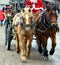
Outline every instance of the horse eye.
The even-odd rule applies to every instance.
[[[32,17],[29,18],[32,19]]]
[[[30,8],[29,11],[30,12],[31,12]]]
[[[22,9],[23,13],[25,12],[24,8]]]

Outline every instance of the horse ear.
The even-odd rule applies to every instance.
[[[25,11],[23,7],[22,11],[24,14]]]
[[[30,12],[31,12],[31,9],[27,10]]]

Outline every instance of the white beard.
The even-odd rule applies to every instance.
[[[33,3],[37,3],[37,0],[29,0]]]

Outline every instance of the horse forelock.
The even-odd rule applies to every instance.
[[[30,8],[29,7],[25,7],[25,9],[24,7],[21,11],[23,17],[25,14],[30,14],[28,15],[32,16],[32,12]]]
[[[25,8],[21,10],[22,17],[25,19],[25,23],[28,24],[30,23],[30,17],[34,17],[33,16],[31,9],[28,7],[27,9],[25,6]]]

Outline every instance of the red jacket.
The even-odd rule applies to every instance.
[[[33,6],[34,2],[33,4],[30,0],[26,0],[26,6],[31,6],[29,7],[33,8],[32,10],[34,14],[35,13],[39,11],[41,11],[39,10],[44,8],[44,4],[43,4],[42,0],[37,0],[37,3],[35,3],[35,7],[34,9]]]
[[[0,22],[2,19],[3,21],[5,17],[2,10],[0,10]]]

